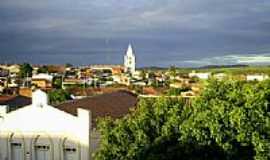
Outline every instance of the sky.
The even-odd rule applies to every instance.
[[[21,63],[26,62],[34,64],[60,64],[71,63],[76,65],[99,64],[122,64],[125,52],[129,43],[134,47],[138,67],[153,66],[168,67],[173,65],[181,67],[195,67],[207,65],[220,65],[237,64],[266,65],[270,64],[270,0],[264,0],[75,0],[0,0],[0,63]]]

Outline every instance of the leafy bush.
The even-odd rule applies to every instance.
[[[182,88],[171,88],[167,91],[167,95],[172,96],[182,95],[180,94],[183,92],[189,91],[192,89],[188,87],[184,87]]]
[[[51,104],[55,104],[63,102],[67,100],[71,99],[70,94],[66,91],[62,89],[58,89],[51,91],[48,93],[49,99]]]

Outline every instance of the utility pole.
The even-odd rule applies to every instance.
[[[61,89],[64,89],[64,87],[63,83],[65,75],[65,70],[61,77]]]
[[[29,76],[27,71],[26,82],[26,87],[29,88],[28,83],[28,76]]]
[[[84,76],[84,91],[86,88],[86,76]]]

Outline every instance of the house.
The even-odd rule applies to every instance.
[[[227,74],[223,73],[218,73],[213,76],[213,77],[217,79],[218,80],[224,80],[227,76]]]
[[[260,74],[262,75],[258,74],[253,74],[255,75],[247,75],[246,78],[247,81],[262,81],[267,79],[270,77],[268,75]]]
[[[183,88],[184,84],[183,86],[183,83],[179,82],[175,82],[170,84],[170,88]]]
[[[48,103],[48,97],[43,91],[39,90],[32,93],[32,104],[11,112],[0,118],[0,159],[25,160],[31,159],[38,160],[92,160],[91,154],[98,148],[100,135],[98,131],[96,131],[96,123],[98,118],[108,116],[115,118],[120,118],[127,114],[131,108],[135,106],[137,102],[137,97],[131,93],[126,91],[120,91],[71,101],[55,106],[50,106]]]
[[[20,65],[15,64],[13,65],[1,65],[0,68],[5,69],[9,71],[9,76],[12,77],[17,77],[20,71]]]
[[[131,83],[134,85],[137,86],[146,86],[146,82],[142,81],[135,81]]]
[[[186,92],[181,92],[181,96],[184,97],[194,97],[195,95],[196,94],[192,91],[184,91]]]
[[[131,77],[127,74],[121,73],[123,74],[115,74],[111,76],[113,77],[111,77],[113,82],[117,84],[119,84],[129,86],[131,82]]]
[[[193,73],[189,73],[189,77],[191,78],[196,77],[200,79],[205,80],[209,79],[211,75],[211,73],[206,72],[208,73],[199,73],[191,72]]]
[[[32,88],[22,87],[20,87],[18,93],[20,95],[26,97],[32,97]]]
[[[65,88],[71,87],[74,86],[78,86],[86,84],[87,81],[85,80],[74,78],[65,78],[62,83],[62,87]]]
[[[117,75],[123,73],[124,69],[122,65],[109,65],[103,64],[105,65],[93,65],[89,66],[92,72],[95,73],[106,73],[108,74],[109,72],[109,75]]]
[[[112,75],[118,75],[123,73],[124,71],[124,67],[120,65],[118,66],[116,66],[112,68]]]
[[[159,92],[156,88],[152,87],[143,87],[143,94],[146,95],[158,95],[159,93]]]
[[[31,98],[19,95],[7,95],[3,96],[0,96],[0,110],[3,110],[1,111],[0,112],[0,117],[3,114],[9,113],[10,112],[27,105],[31,104]],[[6,112],[3,112],[4,111]]]
[[[40,88],[44,89],[48,89],[52,88],[52,86],[53,76],[48,74],[41,73],[39,74],[33,75],[32,78],[32,85],[34,85]]]
[[[48,105],[48,99],[46,94],[40,90],[38,90],[33,93],[32,104],[9,113],[2,117],[0,121],[0,159],[3,160],[9,159],[10,160],[26,160],[30,159],[41,160],[59,160],[64,159],[85,160],[89,160],[90,155],[89,140],[89,132],[91,124],[89,124],[90,112],[83,109],[77,109],[77,116],[75,116],[55,108],[55,107]]]
[[[0,68],[0,85],[2,88],[2,92],[4,88],[8,87],[8,83],[9,71],[5,69]]]

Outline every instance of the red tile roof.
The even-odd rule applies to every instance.
[[[15,109],[21,108],[25,106],[30,105],[32,101],[32,99],[28,97],[17,95],[19,96],[0,96],[0,105],[8,105],[9,107],[9,112],[12,111],[17,110]]]
[[[109,116],[113,118],[118,118],[122,117],[128,113],[130,109],[136,106],[137,102],[137,96],[134,94],[130,92],[122,90],[119,91],[105,94],[92,97],[89,97],[60,104],[61,105],[59,105],[55,107],[59,109],[74,115],[77,115],[77,108],[81,108],[83,109],[90,110],[92,114],[92,123],[93,127],[95,127],[97,118]]]

